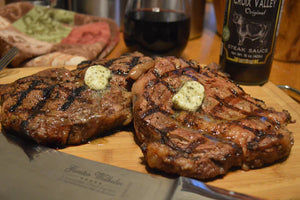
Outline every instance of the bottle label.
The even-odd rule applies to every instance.
[[[265,64],[270,56],[272,56],[280,18],[282,3],[283,0],[228,0],[226,13],[225,14],[222,39],[224,51],[221,53],[225,53],[226,59],[230,60],[234,62],[249,64]]]

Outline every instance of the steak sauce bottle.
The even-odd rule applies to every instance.
[[[261,85],[268,81],[269,76],[271,69],[277,34],[279,28],[281,12],[284,0],[227,0],[227,4],[225,12],[221,47],[220,62],[223,71],[229,74],[231,79],[240,84],[253,85]]]

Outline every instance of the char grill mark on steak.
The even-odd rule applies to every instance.
[[[213,108],[212,109],[211,114],[213,114],[218,118],[215,114],[219,112],[220,108],[224,108],[225,107],[229,109],[234,110],[242,114],[249,116],[262,116],[266,114],[267,113],[272,113],[272,112],[276,113],[277,112],[270,110],[265,109],[267,108],[262,107],[263,101],[258,99],[252,98],[251,98],[245,93],[243,89],[236,85],[237,87],[240,91],[234,90],[236,89],[231,88],[230,87],[228,91],[233,95],[230,95],[224,98],[220,97],[216,95],[213,97],[220,103]],[[245,101],[250,104],[254,106],[250,111],[247,111],[237,107],[233,104],[232,105],[231,101],[236,99],[239,99],[239,101]],[[208,73],[201,73],[201,71],[200,70],[201,75],[205,74],[208,77],[212,77],[214,76],[209,76]],[[274,124],[274,120],[268,119],[268,121]],[[280,123],[277,122],[275,123],[279,125]],[[289,117],[286,119],[288,120],[291,118]]]
[[[27,89],[16,94],[16,95],[20,94],[19,95],[17,98],[16,104],[12,105],[9,109],[8,111],[12,113],[15,112],[18,108],[22,106],[23,102],[27,97],[27,95],[31,92],[35,90],[42,90],[42,99],[38,101],[36,105],[29,109],[31,110],[31,111],[26,120],[23,120],[20,125],[22,130],[28,135],[26,128],[28,124],[28,120],[30,120],[32,119],[42,111],[39,110],[41,110],[51,95],[53,90],[56,86],[57,85],[48,85],[42,81],[41,77],[36,76],[31,82],[28,88]],[[46,84],[44,85],[48,86],[42,89],[37,89],[38,86],[42,84]],[[23,82],[21,79],[20,82]]]
[[[262,138],[270,135],[270,131],[273,131],[269,129],[272,127],[269,125],[267,126],[265,130],[254,129],[254,128],[238,123],[238,126],[239,124],[242,128],[247,130],[251,132],[257,136],[257,137],[262,139]]]
[[[53,85],[48,87],[44,89],[43,90],[43,99],[38,102],[33,108],[32,106],[31,112],[28,116],[27,120],[23,120],[21,123],[21,129],[28,134],[28,132],[26,128],[28,125],[29,124],[28,121],[32,119],[38,115],[38,114],[42,113],[41,110],[46,103],[47,101],[50,97],[52,92],[55,87],[55,85]]]
[[[23,101],[26,97],[28,93],[35,89],[35,87],[41,83],[41,81],[39,80],[33,80],[31,84],[30,85],[27,90],[23,91],[21,91],[19,97],[18,95],[18,99],[16,103],[17,104],[12,105],[9,110],[9,112],[15,112],[18,107],[21,106]]]
[[[88,62],[84,61],[80,64],[79,65],[81,69],[84,69],[90,67],[88,66],[97,65],[102,65],[111,70],[113,74],[123,76],[127,76],[127,75],[132,68],[138,64],[140,64],[140,60],[141,56],[121,56],[120,58],[116,58],[108,60],[98,60],[90,61]],[[121,64],[124,67],[120,68]]]
[[[252,112],[248,112],[244,110],[240,109],[229,103],[231,99],[240,98],[244,100],[249,102],[250,103],[247,99],[243,98],[243,95],[237,96],[232,96],[232,95],[227,97],[223,99],[220,97],[216,95],[215,94],[214,98],[219,101],[219,105],[218,103],[215,107],[213,107],[210,113],[216,117],[216,118],[221,119],[223,118],[216,115],[216,114],[225,107],[229,109],[233,110],[245,115],[254,115],[254,113]]]
[[[166,145],[172,149],[183,154],[188,154],[194,151],[199,145],[204,144],[207,140],[204,138],[208,138],[217,142],[221,142],[226,143],[232,145],[234,149],[239,149],[238,153],[241,153],[241,148],[236,145],[229,142],[220,138],[216,138],[212,137],[211,136],[206,134],[201,134],[205,137],[203,137],[195,141],[185,148],[182,148],[171,142],[170,137],[169,139],[168,133],[172,132],[178,128],[178,126],[174,125],[160,129],[159,129],[155,127],[150,124],[144,124],[144,126],[148,126],[148,127],[161,135],[161,138],[160,143]],[[149,117],[152,115],[156,113],[160,113],[168,117],[168,113],[164,110],[160,109],[160,107],[156,105],[155,104],[149,97],[149,95],[145,95],[144,97],[148,99],[147,100],[149,104],[149,109],[141,115],[141,119],[146,119],[144,118]],[[188,156],[184,156],[182,157],[188,158]],[[192,158],[195,159],[197,158]]]
[[[78,65],[88,65],[92,64],[93,60],[85,60],[87,61],[83,61]]]
[[[65,111],[69,108],[74,101],[76,97],[80,96],[81,92],[87,88],[85,86],[81,86],[81,87],[76,88],[72,90],[71,94],[67,97],[66,102],[61,106],[60,110]]]
[[[158,81],[154,82],[150,82],[152,83],[146,87],[152,87],[156,85],[157,84],[161,83],[166,86],[168,90],[169,90],[173,93],[176,93],[177,91],[169,85],[169,83],[165,81],[164,80],[165,77],[169,77],[174,75],[181,76],[186,76],[190,78],[195,81],[199,81],[199,77],[196,77],[191,74],[185,72],[187,72],[191,70],[198,71],[198,70],[189,66],[188,66],[184,68],[176,69],[176,67],[173,63],[174,69],[174,70],[163,73],[165,74],[160,74],[157,70],[153,70],[152,72]],[[217,116],[216,113],[218,113],[224,106],[229,109],[239,112],[245,115],[252,115],[255,113],[247,112],[234,106],[229,103],[231,99],[240,98],[252,104],[253,104],[253,102],[244,97],[246,93],[240,93],[240,94],[236,91],[232,89],[229,91],[234,94],[223,99],[216,95],[215,94],[215,99],[216,99],[220,102],[213,108],[212,108],[211,112],[216,118],[221,119],[223,118]],[[212,76],[207,73],[202,74],[209,78],[213,78],[215,76]],[[259,104],[254,105],[260,108]]]
[[[271,137],[280,139],[284,136],[282,134],[278,133],[276,134],[272,128],[272,125],[275,126],[274,122],[266,120],[266,117],[262,117],[261,116],[260,121],[264,121],[265,123],[269,122],[270,124],[265,127],[264,129],[256,129],[252,127],[244,125],[241,121],[236,120],[236,121],[227,122],[228,125],[233,126],[237,126],[248,131],[252,133],[256,136],[254,139],[249,142],[249,148],[247,147],[249,150],[253,150],[253,148],[250,148],[250,146],[254,146],[255,141],[257,143],[258,143],[257,140],[262,140],[267,137],[271,138],[273,138]],[[198,119],[196,119],[190,116],[188,116],[190,117],[183,120],[184,124],[189,127],[197,127],[194,123],[194,121]],[[216,135],[216,133],[214,132],[207,131],[208,134],[212,135]],[[219,123],[218,121],[216,126],[221,125],[222,125],[223,121],[221,119]],[[276,125],[277,128],[275,129],[279,129],[281,127]],[[252,118],[251,116],[247,117],[247,118],[251,119]]]
[[[189,154],[193,153],[200,145],[203,145],[209,141],[213,141],[216,143],[221,143],[226,144],[232,147],[236,151],[235,154],[237,155],[241,155],[242,153],[241,147],[233,143],[228,141],[221,138],[217,138],[213,137],[210,135],[202,133],[198,133],[196,134],[201,134],[202,137],[199,138],[191,143],[186,147],[183,148],[177,145],[173,142],[172,141],[170,137],[175,138],[179,140],[186,140],[179,135],[169,134],[179,128],[178,125],[172,123],[168,126],[163,128],[158,128],[148,123],[143,122],[143,126],[147,127],[153,131],[160,135],[161,139],[158,142],[166,146],[179,153],[178,158],[183,157],[187,159],[192,159],[196,160],[200,158],[201,157],[193,157],[191,158]],[[150,119],[152,114],[153,116],[155,113],[159,113],[163,114],[167,116],[163,111],[156,107],[156,109],[150,109],[140,118],[144,118],[149,117]],[[147,148],[144,145],[142,149],[144,152]],[[171,156],[168,158],[173,159],[177,158],[173,156]],[[227,157],[232,156],[229,154],[225,156]],[[149,140],[154,140],[151,138],[146,138]]]
[[[174,71],[169,71],[163,74],[158,74],[160,73],[156,70],[153,70],[152,72],[155,77],[157,78],[157,81],[150,82],[152,83],[146,86],[149,88],[152,87],[157,84],[160,83],[161,83],[167,87],[170,92],[175,93],[179,90],[174,89],[169,83],[164,80],[164,78],[169,77],[173,75],[182,76],[186,76],[190,78],[195,81],[199,80],[198,79],[198,78],[191,75],[184,73],[187,71],[193,69],[191,70],[195,70],[194,68],[188,67],[187,68],[172,70]]]
[[[140,57],[136,56],[134,56],[129,64],[130,68],[131,69],[138,64],[140,64],[139,61]]]
[[[129,61],[126,60],[128,60],[125,56],[124,59],[127,59],[123,61],[121,59],[118,64],[120,65],[124,65],[126,67],[122,70],[123,69],[119,69],[115,70],[114,68],[116,67],[112,66],[113,64],[113,62],[108,61],[108,63],[104,66],[107,66],[109,69],[110,67],[112,68],[111,70],[113,74],[124,76],[127,76],[129,72],[132,68],[138,64],[140,64],[139,62],[140,56],[133,56]]]
[[[222,118],[217,116],[216,113],[218,113],[221,109],[225,107],[232,110],[236,111],[249,117],[253,116],[257,116],[259,115],[256,111],[260,112],[259,111],[259,109],[266,110],[265,108],[264,108],[259,104],[256,102],[263,102],[263,101],[255,99],[254,98],[255,102],[248,100],[246,92],[245,94],[242,88],[238,88],[242,91],[241,92],[237,92],[237,91],[231,88],[229,91],[233,94],[225,98],[222,98],[216,95],[214,96],[216,100],[218,100],[219,104],[212,108],[211,114],[216,118],[221,120]],[[169,77],[173,75],[184,76],[186,76],[196,81],[200,82],[198,77],[193,76],[185,72],[190,71],[188,70],[193,70],[197,71],[196,69],[189,66],[184,68],[176,69],[176,66],[172,63],[174,67],[175,70],[169,71],[163,74],[160,74],[157,70],[153,70],[152,72],[158,80],[154,82],[152,80],[151,84],[146,87],[150,87],[149,88],[154,86],[157,84],[161,83],[166,86],[168,90],[169,90],[173,93],[174,93],[178,92],[167,83],[169,82],[164,81],[164,77]],[[250,104],[251,104],[258,108],[249,112],[248,112],[242,109],[236,107],[229,102],[232,100],[237,98],[246,101]],[[209,75],[208,72],[204,73],[201,73],[201,71],[198,71],[202,74],[209,78],[214,78],[214,76]],[[273,124],[274,124],[274,121],[267,119],[267,121]],[[148,97],[148,102],[152,103],[149,98]],[[275,122],[278,126],[281,123],[276,122]],[[165,111],[161,110],[159,111],[164,113],[164,112]],[[265,112],[273,112],[269,110]],[[151,108],[152,112],[154,111]],[[149,113],[151,112],[146,112]],[[255,133],[257,132],[256,130]]]
[[[104,59],[91,61],[92,62],[83,62],[78,65],[78,69],[83,70],[84,70],[90,66],[95,65],[102,65],[109,69],[112,73],[114,75],[110,82],[110,84],[111,84],[126,88],[128,90],[130,90],[133,83],[140,74],[140,70],[147,68],[147,66],[150,66],[150,63],[153,63],[153,59],[142,54],[138,52],[133,52],[135,53],[124,54],[117,58],[112,59],[108,60]],[[132,70],[136,72],[133,79],[132,78],[129,74]],[[132,69],[136,67],[137,66],[139,66],[137,71]]]
[[[252,127],[248,126],[247,126],[243,124],[239,121],[233,121],[232,120],[231,125],[242,127],[241,128],[251,132],[252,133],[256,136],[251,141],[247,142],[247,149],[249,150],[253,150],[254,143],[256,143],[255,146],[258,146],[258,143],[265,138],[268,137],[272,138],[273,137],[280,139],[283,137],[282,134],[276,134],[272,128],[271,130],[271,125],[266,126],[264,129],[256,129]],[[252,146],[252,148],[249,147]]]
[[[32,112],[30,116],[29,115],[29,119],[30,119],[36,116],[44,106],[45,105],[47,101],[50,97],[53,91],[56,86],[57,85],[52,85],[48,87],[47,86],[44,90],[43,88],[43,96],[41,100],[32,108]]]
[[[115,60],[117,60],[116,57],[115,59],[111,59],[104,64],[105,67],[108,68],[112,65]],[[91,64],[90,62],[89,64]]]
[[[162,113],[166,115],[170,114],[168,113],[164,110],[162,109],[151,100],[149,93],[145,93],[144,96],[144,98],[146,98],[149,104],[150,109],[149,109],[141,115],[142,120],[143,119],[150,115],[152,115],[154,113],[158,112]]]
[[[112,70],[112,72],[113,74],[123,76],[127,76],[128,72],[129,71],[123,71],[120,69],[116,69],[118,70]]]

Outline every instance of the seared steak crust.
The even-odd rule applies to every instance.
[[[124,54],[122,55],[118,58],[107,60],[103,59],[101,60],[85,61],[78,65],[78,69],[85,69],[90,66],[95,65],[101,65],[106,67],[111,70],[114,75],[112,78],[111,83],[118,86],[126,88],[129,90],[131,90],[132,83],[143,73],[154,65],[154,61],[152,58],[145,56],[142,54],[138,52],[134,52],[132,53]]]
[[[18,80],[8,85],[2,85],[0,94],[2,106],[1,113],[1,121],[2,127],[10,132],[14,132],[20,135],[28,137],[41,144],[57,147],[84,143],[94,137],[98,136],[102,133],[117,127],[129,124],[132,119],[132,100],[131,92],[127,90],[129,86],[128,72],[138,64],[141,65],[149,61],[153,62],[152,58],[145,58],[141,53],[133,53],[121,57],[120,59],[91,61],[80,64],[76,70],[70,71],[64,68],[57,68],[49,69],[27,77]],[[106,89],[99,91],[90,89],[84,82],[84,74],[90,65],[101,64],[107,67],[112,71],[113,75]],[[126,61],[126,65],[121,64]]]
[[[240,166],[245,169],[259,167],[285,157],[289,155],[293,142],[292,134],[285,128],[292,119],[287,111],[279,112],[267,107],[263,101],[253,98],[247,94],[237,85],[232,82],[220,72],[206,68],[202,68],[194,62],[170,57],[165,58],[156,58],[155,66],[135,82],[132,87],[133,99],[133,113],[136,135],[148,165],[152,168],[156,168],[168,172],[203,179],[210,178],[224,174],[233,166]],[[200,108],[194,112],[175,109],[171,99],[186,81],[193,81],[201,83],[205,89],[205,98]]]
[[[96,136],[106,130],[109,130],[117,126],[128,124],[131,120],[131,94],[123,88],[112,86],[112,85],[103,91],[98,91],[90,89],[84,84],[83,75],[83,71],[76,70],[72,71],[62,68],[57,68],[43,71],[31,76],[18,80],[7,87],[6,94],[2,95],[3,101],[1,119],[2,126],[7,130],[16,132],[21,135],[26,136],[34,140],[38,143],[53,146],[63,146],[71,144],[78,144],[86,142],[91,138]]]

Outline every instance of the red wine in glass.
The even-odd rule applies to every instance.
[[[182,12],[178,12],[170,10],[159,10],[158,12],[148,8],[141,9],[133,10],[125,14],[124,27],[124,39],[127,46],[132,50],[137,50],[149,55],[170,55],[179,56],[184,49],[187,43],[189,38],[190,26],[190,17]]]

